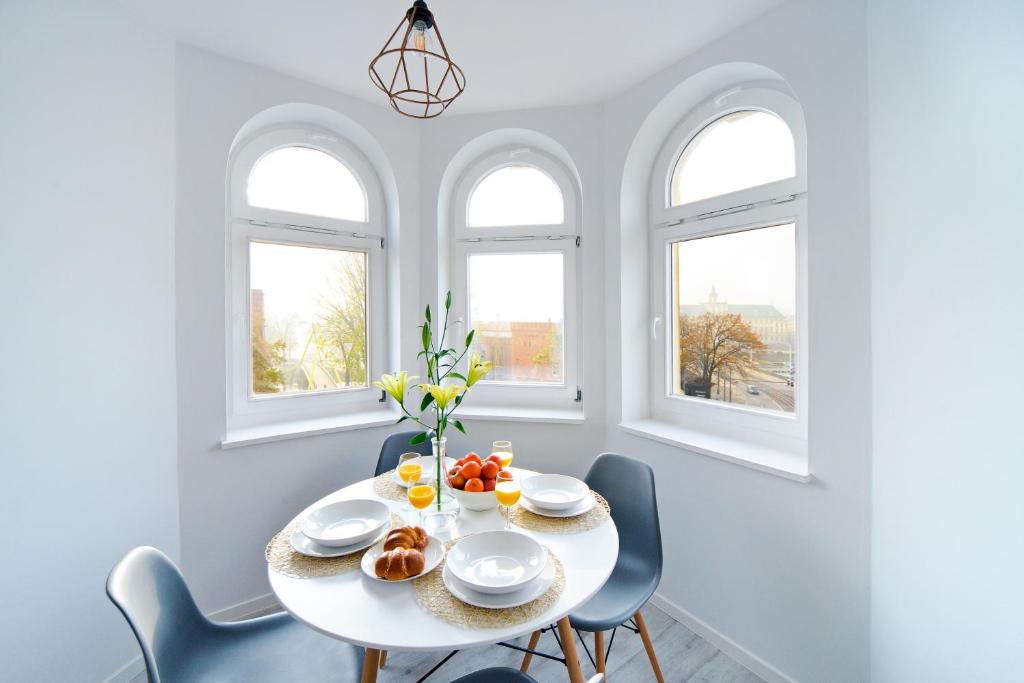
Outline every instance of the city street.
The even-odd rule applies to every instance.
[[[785,380],[779,376],[759,370],[747,370],[740,371],[740,377],[734,377],[731,382],[731,391],[727,383],[723,383],[724,397],[715,392],[714,399],[723,400],[736,404],[747,405],[767,409],[788,412],[794,412],[794,387],[788,386]],[[747,389],[753,383],[759,390],[759,394],[750,394]]]

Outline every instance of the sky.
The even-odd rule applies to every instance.
[[[470,254],[468,265],[468,273],[470,297],[470,321],[561,322],[564,316],[563,267],[563,253],[521,252],[505,254]]]
[[[679,259],[679,302],[685,304],[696,304],[706,302],[712,285],[716,289],[720,301],[736,304],[773,304],[781,312],[788,315],[795,314],[795,266],[796,250],[794,224],[776,226],[718,236],[695,239],[676,244]]]

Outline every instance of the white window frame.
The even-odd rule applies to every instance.
[[[651,324],[649,394],[651,419],[699,432],[730,438],[789,452],[806,453],[808,419],[808,366],[806,163],[806,135],[800,105],[788,95],[775,90],[760,88],[733,89],[704,103],[685,116],[667,140],[656,162],[651,185],[651,215],[652,229],[650,242]],[[672,260],[672,243],[791,223],[795,225],[796,315],[794,414],[675,394],[673,389]],[[741,111],[762,111],[776,115],[788,125],[794,140],[796,176],[677,206],[671,206],[671,180],[677,161],[684,150],[702,130],[724,116]]]
[[[229,430],[379,410],[381,392],[372,386],[372,379],[384,372],[387,349],[385,222],[385,205],[381,188],[373,167],[361,152],[332,132],[312,126],[292,125],[265,130],[250,137],[232,156],[229,177],[229,216],[227,222],[228,329],[227,334],[227,410]],[[249,251],[251,242],[259,242],[363,252],[367,258],[367,386],[285,394],[252,395],[251,358]],[[362,187],[366,200],[367,220],[355,221],[304,214],[252,206],[247,202],[247,182],[252,169],[266,154],[291,146],[311,148],[330,155],[351,171]]]
[[[455,187],[453,206],[454,245],[453,292],[453,312],[463,323],[463,333],[472,326],[468,308],[468,258],[475,254],[560,253],[563,257],[564,328],[563,333],[563,383],[547,383],[482,381],[474,386],[474,404],[488,408],[504,408],[567,410],[582,403],[582,354],[580,346],[581,304],[579,296],[580,196],[575,179],[561,163],[545,153],[520,145],[505,147],[492,151],[469,166]],[[468,202],[478,184],[491,173],[509,165],[531,166],[544,173],[554,181],[563,198],[563,222],[559,224],[473,228],[467,225]]]

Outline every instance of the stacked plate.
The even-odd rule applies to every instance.
[[[526,535],[510,531],[492,531],[475,534],[459,540],[448,552],[442,576],[446,588],[458,599],[468,604],[483,608],[504,609],[528,603],[543,595],[551,586],[555,577],[555,565],[542,545]]]
[[[586,483],[573,477],[557,474],[540,474],[524,480],[522,484],[521,506],[527,510],[536,514],[549,517],[572,517],[585,513],[595,506],[597,502]]]
[[[388,506],[382,502],[373,500],[348,500],[325,505],[310,512],[302,521],[290,540],[293,549],[304,555],[323,558],[344,556],[368,548],[383,539],[390,527],[390,512]]]

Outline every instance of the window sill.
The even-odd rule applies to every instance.
[[[459,408],[456,417],[463,420],[482,420],[545,423],[566,424],[584,424],[584,412],[581,404],[578,408],[563,409],[549,408],[530,408],[506,406],[479,406],[469,407],[463,406]]]
[[[625,421],[618,426],[626,433],[664,443],[731,463],[802,483],[809,483],[811,479],[806,455],[783,451],[682,427],[651,419]]]
[[[400,417],[396,411],[386,409],[298,420],[283,423],[230,429],[221,444],[222,449],[227,449],[286,440],[393,424]]]

